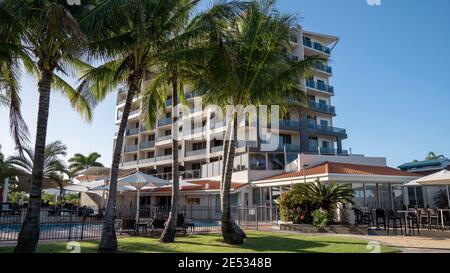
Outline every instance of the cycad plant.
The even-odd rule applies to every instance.
[[[69,6],[68,1],[50,0],[25,0],[21,1],[9,0],[0,1],[0,10],[2,23],[0,27],[1,46],[0,52],[4,54],[0,59],[1,74],[0,78],[3,95],[7,97],[10,107],[10,120],[13,135],[17,143],[22,146],[26,139],[26,129],[20,115],[20,92],[19,79],[23,69],[37,79],[37,89],[39,93],[39,102],[32,174],[30,197],[26,215],[19,234],[15,252],[34,252],[39,238],[39,220],[41,200],[42,180],[44,170],[46,137],[50,102],[50,95],[52,90],[58,90],[69,99],[70,103],[88,120],[92,119],[91,101],[87,95],[76,91],[64,80],[62,75],[70,75],[83,63],[79,61],[82,48],[86,41],[86,37],[78,23],[78,19],[83,15],[86,9],[91,8],[94,1],[83,1],[83,5],[77,5]]]
[[[268,1],[253,1],[244,5],[242,11],[231,16],[207,17],[203,19],[210,23],[209,33],[203,46],[208,49],[203,62],[193,71],[190,79],[195,93],[201,95],[205,104],[217,104],[225,109],[228,104],[234,107],[253,105],[257,107],[261,105],[278,105],[282,114],[305,106],[305,93],[299,86],[300,79],[306,76],[310,71],[314,58],[298,61],[294,61],[289,58],[291,47],[289,40],[292,28],[296,26],[296,16],[281,14],[275,7],[275,1]],[[235,107],[230,115],[225,137],[221,184],[222,233],[225,242],[232,244],[242,244],[245,234],[235,222],[230,213],[230,191],[237,135],[238,121],[238,111]]]
[[[310,183],[298,184],[294,187],[294,191],[298,193],[303,199],[309,201],[321,209],[329,212],[330,213],[335,209],[338,204],[354,204],[353,198],[354,196],[354,192],[350,184],[340,184],[332,182],[330,183],[322,183],[317,180],[315,183]]]

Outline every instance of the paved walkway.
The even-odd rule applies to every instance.
[[[335,236],[360,238],[381,243],[381,244],[390,246],[394,247],[398,249],[404,253],[450,253],[450,238],[442,237],[412,236],[400,236],[366,235],[340,234],[326,233],[306,233],[303,235],[322,236]],[[298,232],[286,231],[280,231],[278,226],[262,226],[258,229],[261,231],[296,233],[298,234]]]

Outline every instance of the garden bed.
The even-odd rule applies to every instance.
[[[325,227],[320,230],[316,227],[310,224],[290,224],[286,223],[284,224],[280,224],[280,230],[285,231],[293,231],[301,233],[324,233],[345,234],[368,235],[368,226],[358,226],[347,224],[340,224],[332,225]]]

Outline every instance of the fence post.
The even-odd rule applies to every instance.
[[[277,227],[279,223],[278,220],[278,209],[276,204],[275,206],[275,217],[276,225]]]
[[[259,221],[258,216],[258,207],[256,207],[255,211],[256,225],[256,230],[258,230],[258,219]]]
[[[83,216],[82,224],[81,231],[81,235],[80,240],[83,240],[84,236],[83,237],[84,229],[85,220],[86,216],[84,214]]]
[[[70,212],[74,212],[69,210],[70,217],[69,228],[69,241],[71,241],[72,229],[73,218],[73,214]]]

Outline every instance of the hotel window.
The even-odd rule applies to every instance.
[[[172,153],[172,149],[170,148],[166,148],[168,149],[164,149],[164,155],[171,155]]]
[[[392,208],[389,187],[390,189],[389,184],[380,184],[379,182],[378,186],[379,202],[379,208],[388,209]]]
[[[165,118],[171,118],[171,112],[167,112],[165,115]]]
[[[280,143],[283,144],[292,144],[292,136],[289,134],[281,134],[279,135],[280,139]]]
[[[284,155],[282,154],[269,154],[269,158],[270,166],[269,166],[271,170],[284,170],[284,165],[285,167],[284,160]]]
[[[320,120],[320,125],[324,127],[328,127],[328,121],[326,120]]]
[[[147,158],[153,158],[154,156],[154,151],[151,151],[147,153]]]
[[[323,108],[327,105],[326,101],[325,100],[319,99],[319,106]]]
[[[155,135],[153,134],[149,135],[148,136],[148,141],[155,141]]]
[[[171,130],[165,130],[164,134],[166,135],[164,136],[168,136],[171,135]]]
[[[403,192],[402,185],[400,184],[392,184],[391,188],[392,192],[392,197],[393,209],[396,211],[403,209],[404,205],[403,198]]]
[[[352,188],[354,191],[354,196],[353,201],[355,202],[355,206],[358,207],[363,207],[367,206],[365,204],[364,187],[364,184],[362,183],[354,183],[352,184]]]
[[[324,148],[329,148],[330,146],[330,142],[328,141],[321,141],[322,145],[321,147]]]
[[[366,183],[365,186],[365,191],[366,207],[371,208],[377,208],[378,206],[378,202],[377,187],[376,183]]]
[[[200,205],[200,198],[187,198],[187,204],[190,205]]]
[[[133,160],[136,161],[137,161],[137,154],[133,155]]]
[[[206,149],[206,142],[202,142],[198,143],[193,143],[193,151],[199,150]]]

